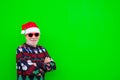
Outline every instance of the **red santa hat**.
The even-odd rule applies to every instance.
[[[37,23],[32,22],[28,22],[28,23],[22,25],[22,29],[21,34],[25,34],[35,32],[40,33],[40,30],[36,24]]]

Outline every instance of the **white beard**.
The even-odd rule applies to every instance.
[[[26,42],[26,43],[32,46],[36,47],[36,46],[38,42],[39,41],[37,41],[33,43],[32,44],[32,40],[36,40],[34,39],[32,39]]]

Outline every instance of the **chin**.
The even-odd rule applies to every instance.
[[[32,42],[32,44],[37,45],[38,42]]]

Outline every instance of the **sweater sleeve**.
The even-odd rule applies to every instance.
[[[45,64],[44,63],[44,68],[46,72],[49,72],[53,70],[56,70],[56,66],[55,62],[48,53],[48,51],[44,48],[42,48],[45,53],[45,57],[50,57],[51,61]]]

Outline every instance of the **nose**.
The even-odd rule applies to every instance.
[[[35,35],[33,35],[32,38],[35,38]]]
[[[32,38],[36,38],[34,34],[32,37]]]

